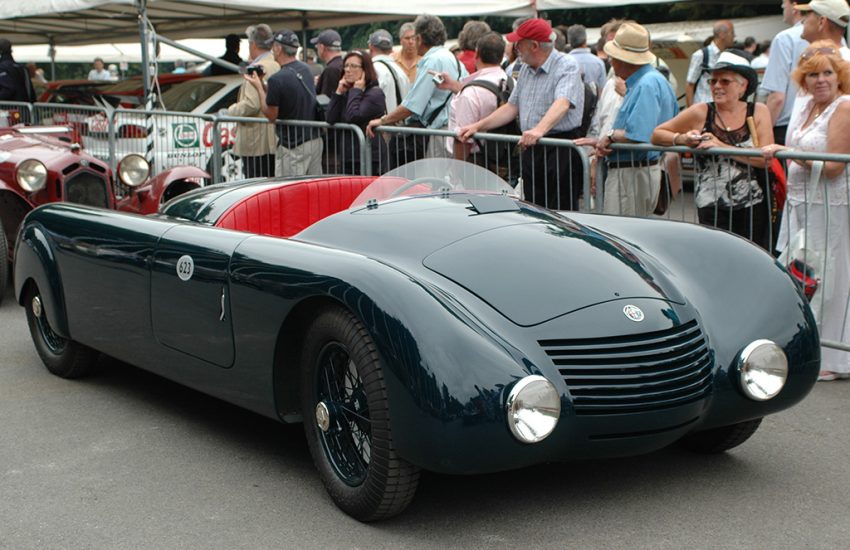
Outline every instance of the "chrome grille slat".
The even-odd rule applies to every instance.
[[[589,339],[563,339],[541,340],[539,344],[557,367],[569,389],[577,415],[592,415],[615,414],[633,411],[647,411],[676,406],[703,398],[711,391],[713,358],[697,322],[693,320],[682,325],[668,329],[640,334]]]
[[[597,345],[567,345],[547,345],[541,344],[549,355],[589,355],[600,353],[647,351],[658,349],[667,349],[675,344],[684,345],[702,337],[701,332],[697,327],[693,330],[687,331],[673,337],[664,337],[643,341],[639,344],[627,343],[605,344],[606,348],[601,348]],[[565,339],[554,342],[567,342]]]

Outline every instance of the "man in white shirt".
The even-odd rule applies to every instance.
[[[93,63],[94,67],[88,74],[88,80],[104,80],[109,81],[113,80],[112,74],[105,68],[103,59],[99,58],[95,58]]]
[[[686,101],[688,106],[696,103],[709,102],[712,98],[711,92],[708,82],[709,77],[708,73],[714,65],[720,52],[732,46],[735,38],[734,27],[730,20],[721,20],[716,22],[713,28],[713,39],[709,45],[694,52],[691,58],[686,80]],[[706,62],[704,51],[708,58]]]
[[[384,93],[387,113],[393,112],[409,91],[410,83],[405,73],[392,56],[393,44],[393,37],[386,29],[378,29],[369,36],[368,43],[369,51],[372,57],[373,65],[378,78],[379,86]]]

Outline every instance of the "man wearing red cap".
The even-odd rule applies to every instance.
[[[541,138],[575,139],[579,137],[584,98],[584,89],[578,64],[572,57],[562,55],[553,48],[554,33],[549,23],[542,19],[529,19],[507,36],[524,65],[508,102],[481,121],[458,129],[458,136],[461,141],[469,140],[475,133],[502,126],[518,116],[522,134],[519,144],[523,148],[521,170],[524,196],[527,200],[555,210],[577,209],[583,182],[580,157],[576,151],[567,147],[535,146]]]

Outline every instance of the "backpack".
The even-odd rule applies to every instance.
[[[501,171],[506,173],[509,163],[512,171],[518,170],[518,154],[516,144],[511,142],[481,140],[478,143],[480,150],[475,156],[476,163],[486,167],[501,175]],[[467,83],[460,92],[471,86],[485,88],[497,97],[497,109],[507,102],[513,90],[515,83],[514,78],[508,77],[497,84],[485,79],[477,79]],[[487,133],[502,134],[520,136],[521,132],[517,120],[513,119],[505,125],[488,130]]]
[[[583,137],[587,135],[589,129],[594,115],[598,100],[598,95],[593,86],[583,80],[584,94],[584,99],[581,123],[579,127],[579,135]]]
[[[701,70],[694,84],[694,92],[695,94],[699,83],[703,76],[711,72],[708,61],[709,57],[708,51],[708,47],[706,46],[701,48],[702,56]]]

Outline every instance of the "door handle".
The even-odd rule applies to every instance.
[[[220,302],[221,306],[220,315],[220,319],[219,319],[222,323],[225,319],[225,298],[226,300],[225,291],[225,287],[222,287]]]

